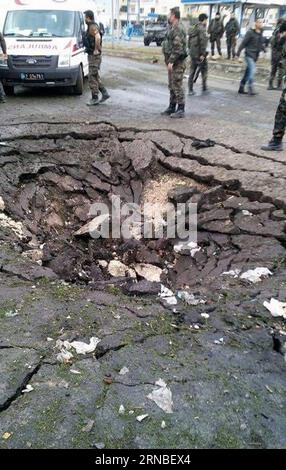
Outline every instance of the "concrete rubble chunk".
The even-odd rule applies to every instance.
[[[100,232],[100,227],[102,227],[104,223],[104,225],[109,224],[110,214],[101,214],[86,224],[74,233],[74,236],[78,237],[79,236],[89,235],[96,238],[97,236]]]
[[[160,282],[161,277],[163,270],[160,268],[156,266],[149,264],[144,263],[140,263],[135,265],[135,270],[137,274],[141,277],[145,278],[147,281],[154,282]]]

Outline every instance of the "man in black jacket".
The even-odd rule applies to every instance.
[[[4,60],[7,60],[7,52],[6,43],[4,38],[2,34],[0,32],[0,48],[2,51],[2,55]],[[5,103],[6,101],[6,97],[2,83],[0,78],[0,103]]]
[[[216,44],[218,52],[219,55],[222,56],[221,45],[221,39],[224,33],[224,29],[223,22],[221,19],[220,13],[218,12],[217,12],[214,19],[212,19],[209,25],[208,32],[209,35],[210,33],[211,53],[213,57],[215,54],[215,44]]]
[[[254,95],[256,94],[253,89],[254,74],[255,74],[257,60],[261,51],[265,51],[263,40],[263,19],[256,19],[255,25],[253,29],[248,30],[243,40],[238,49],[237,56],[238,58],[243,49],[245,49],[245,55],[246,69],[243,77],[241,81],[238,93],[241,94],[247,94],[244,89],[247,82],[249,87],[248,95]]]
[[[230,19],[227,23],[225,27],[226,36],[227,48],[227,58],[230,59],[232,53],[232,58],[234,59],[236,54],[236,50],[237,36],[240,32],[240,27],[235,15],[235,13],[232,13]]]

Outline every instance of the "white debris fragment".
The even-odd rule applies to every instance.
[[[249,270],[241,274],[240,279],[244,279],[247,280],[252,283],[256,283],[260,281],[262,277],[267,277],[273,275],[273,274],[268,268],[262,267],[258,267],[253,270]]]
[[[231,276],[235,278],[237,278],[241,272],[241,270],[240,269],[237,269],[228,271],[222,273],[221,275],[226,275]]]
[[[120,405],[119,410],[119,414],[122,415],[125,413],[125,407],[122,405]]]
[[[148,414],[144,414],[144,415],[137,416],[136,419],[138,422],[141,422],[149,416]]]
[[[177,304],[177,300],[173,292],[169,289],[163,285],[161,283],[161,292],[157,295],[161,298],[168,304],[171,305],[175,305]]]
[[[160,379],[155,383],[159,388],[154,389],[151,393],[147,395],[147,398],[155,402],[164,412],[169,413],[173,413],[172,406],[173,408],[172,394],[171,390],[168,388],[166,383],[161,379]]]
[[[5,213],[0,213],[0,227],[2,227],[7,228],[12,230],[18,238],[22,239],[24,236],[24,232],[23,225],[21,222],[17,222],[12,219],[4,214]]]
[[[108,266],[108,262],[105,260],[98,260],[97,263],[98,261],[98,265],[104,268],[106,268]]]
[[[252,216],[253,215],[250,211],[246,210],[242,210],[242,214],[245,216]]]
[[[285,320],[286,318],[286,302],[281,302],[273,298],[271,298],[270,302],[265,301],[263,304],[270,312],[274,317],[283,317]]]
[[[81,375],[81,372],[74,369],[70,369],[70,372],[76,375]]]
[[[135,270],[137,274],[141,277],[142,277],[148,281],[153,282],[160,282],[161,277],[162,273],[162,269],[158,267],[151,264],[144,263],[140,263],[135,265]]]
[[[96,337],[92,337],[89,344],[87,344],[83,342],[77,341],[73,341],[73,342],[69,344],[76,350],[77,354],[81,354],[85,355],[85,354],[94,352],[97,346],[101,340],[100,339]]]
[[[161,424],[161,429],[165,429],[166,427],[166,422],[163,420]]]
[[[73,354],[70,352],[66,350],[62,350],[57,356],[57,360],[62,363],[67,364],[70,362],[73,357]]]
[[[108,214],[101,214],[90,221],[74,233],[74,236],[80,236],[89,234],[91,237],[96,238],[101,234],[100,229],[103,226],[107,224],[107,228],[109,225],[109,221],[110,215]]]
[[[23,389],[22,393],[29,393],[33,391],[34,389],[29,383],[24,390]]]
[[[47,342],[52,342],[53,340],[53,338],[47,337]]]
[[[215,340],[214,343],[214,344],[221,345],[224,343],[224,339],[222,336],[219,340]]]
[[[16,310],[14,311],[9,311],[5,313],[5,317],[8,318],[12,318],[18,316],[19,312]]]
[[[174,246],[174,250],[176,253],[180,253],[184,252],[185,253],[189,253],[191,257],[194,257],[197,252],[201,251],[201,247],[198,246],[196,242],[188,242],[186,243],[179,243],[175,245]]]
[[[201,317],[202,317],[206,319],[207,319],[211,316],[209,314],[205,313],[201,313]]]
[[[181,300],[185,301],[188,305],[192,305],[195,306],[201,304],[205,304],[206,302],[205,300],[201,299],[196,299],[194,295],[195,294],[190,293],[186,291],[179,291],[178,290],[177,295]]]
[[[124,376],[125,375],[128,373],[129,373],[129,369],[128,368],[124,366],[120,371],[119,374],[120,375]]]
[[[134,270],[125,265],[121,262],[117,260],[111,260],[108,266],[108,272],[111,276],[116,277],[124,277],[128,276],[134,278],[136,278],[136,274]]]
[[[0,195],[0,211],[4,211],[5,209],[5,204],[3,199]]]

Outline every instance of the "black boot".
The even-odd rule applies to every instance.
[[[0,96],[0,103],[6,103],[6,96],[4,95],[2,96]]]
[[[271,79],[270,78],[269,83],[267,90],[274,90],[273,81],[273,79]]]
[[[238,92],[240,94],[247,94],[247,92],[245,92],[244,87],[245,85],[240,83],[240,86]]]
[[[107,88],[104,88],[100,89],[100,90],[102,94],[102,97],[100,101],[102,103],[109,99],[110,97],[110,96],[107,90],[105,89]]]
[[[278,139],[272,138],[267,145],[263,145],[261,148],[262,150],[269,151],[281,151],[283,150],[283,146],[282,139]]]
[[[178,104],[178,108],[176,112],[171,114],[170,117],[174,119],[184,118],[185,116],[185,106],[184,104],[180,104],[179,106]]]
[[[161,112],[162,117],[163,116],[166,115],[164,116],[169,116],[174,113],[175,113],[176,109],[176,103],[171,103],[171,101],[168,107],[165,111]]]
[[[208,94],[209,92],[206,82],[207,81],[203,81],[202,88],[202,93],[204,94]]]
[[[91,99],[87,104],[87,106],[94,106],[99,104],[100,103],[98,97],[98,95],[92,94],[92,98]]]
[[[255,92],[252,85],[249,85],[249,90],[248,94],[251,96],[253,96],[257,95],[257,92]]]
[[[277,90],[282,90],[282,80],[278,80],[277,85]]]

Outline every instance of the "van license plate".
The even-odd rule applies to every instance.
[[[22,80],[31,81],[43,81],[44,79],[44,74],[38,73],[23,73],[21,74],[21,78]]]

